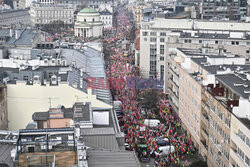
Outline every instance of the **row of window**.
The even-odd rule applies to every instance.
[[[150,32],[150,36],[157,36],[157,32]],[[144,32],[146,31],[142,32],[143,37],[144,36],[148,36],[148,32]],[[160,36],[166,36],[166,32],[160,32]]]
[[[199,127],[197,130],[195,124],[193,124],[191,120],[190,121],[189,116],[187,116],[185,111],[187,110],[185,109],[184,113],[182,110],[178,110],[180,111],[180,114],[182,114],[184,119],[185,119],[190,126],[195,132],[195,133],[199,138]]]
[[[188,94],[190,93],[183,87],[180,87],[181,92],[183,92],[183,93],[187,98],[188,99],[190,100],[191,104],[192,104],[196,107],[199,112],[200,110],[200,104],[198,104],[197,100],[193,98],[192,94]],[[193,88],[193,85],[192,86]],[[197,91],[197,88],[196,89]]]
[[[213,158],[216,162],[218,166],[222,167],[226,167],[226,166],[220,158],[218,154],[217,156],[217,153],[212,149],[214,148],[210,147],[209,151]]]
[[[39,16],[40,14],[45,15],[54,15],[55,14],[56,15],[58,14],[61,15],[59,14],[64,15],[68,15],[66,14],[71,15],[75,14],[74,13],[74,11],[70,11],[64,10],[60,9],[62,10],[39,10],[36,12]]]
[[[250,148],[250,141],[248,137],[239,129],[238,131],[238,135],[243,142],[247,144],[246,145]]]
[[[101,16],[100,19],[113,19],[111,17],[107,17]]]
[[[209,116],[209,120],[210,124],[221,137],[223,137],[223,140],[228,143],[230,142],[230,138],[228,134],[224,132],[220,125],[216,123],[217,122],[213,120],[211,116]]]
[[[248,156],[249,155],[247,155],[239,148],[237,148],[237,152],[239,156],[247,165],[248,166],[250,166],[250,160]]]
[[[157,42],[157,38],[151,37],[150,40],[150,42]],[[165,38],[160,38],[160,42],[165,42]],[[147,41],[147,38],[144,38],[144,41]]]
[[[231,45],[239,45],[240,44],[239,41],[231,41]],[[192,43],[192,40],[190,39],[186,39],[185,38],[184,43]],[[217,40],[213,42],[215,43],[213,44],[219,44],[219,41]],[[204,41],[203,40],[199,40],[199,42],[201,45]],[[212,42],[211,40],[210,42]],[[228,42],[227,44],[229,44]]]
[[[229,118],[223,114],[219,108],[214,106],[214,105],[211,101],[210,103],[210,107],[211,109],[214,113],[215,114],[219,117],[217,118],[220,118],[221,121],[226,124],[226,126],[230,128],[230,118]]]

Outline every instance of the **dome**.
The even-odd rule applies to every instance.
[[[79,11],[81,12],[78,13],[98,13],[95,9],[91,8],[85,8]]]

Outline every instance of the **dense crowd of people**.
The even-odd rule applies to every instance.
[[[122,48],[116,48],[109,45],[121,39],[124,39],[133,26],[129,21],[129,16],[124,13],[119,13],[117,16],[117,28],[115,34],[111,33],[115,30],[110,28],[110,34],[103,37],[104,47],[108,50],[110,54],[108,58],[106,58],[106,70],[107,76],[114,99],[121,101],[121,108],[123,113],[123,117],[120,121],[125,135],[125,142],[129,145],[129,149],[136,151],[136,143],[139,137],[144,138],[147,143],[147,152],[149,156],[153,155],[152,153],[159,151],[159,146],[156,141],[159,137],[167,139],[170,146],[174,147],[174,151],[165,156],[155,155],[155,166],[181,166],[179,165],[188,166],[188,162],[183,160],[185,155],[192,154],[196,151],[190,138],[180,132],[180,121],[178,117],[171,109],[167,100],[159,94],[157,106],[157,111],[151,111],[149,115],[153,118],[158,118],[161,122],[154,128],[144,125],[145,115],[142,110],[142,108],[138,99],[143,98],[150,90],[149,88],[139,89],[131,88],[127,86],[127,78],[140,78],[138,68],[129,63],[128,58],[124,56]]]

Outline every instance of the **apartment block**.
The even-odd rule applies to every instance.
[[[231,118],[231,139],[230,146],[231,144],[230,155],[230,165],[234,167],[243,166],[250,166],[250,159],[249,161],[250,155],[249,157],[250,153],[250,124],[249,119],[243,118],[239,118],[235,115],[232,115]]]
[[[34,26],[42,26],[52,24],[59,24],[62,26],[68,26],[73,27],[74,20],[74,16],[75,8],[72,4],[61,4],[57,5],[51,4],[44,4],[35,2],[33,3],[32,3],[30,7],[30,11],[31,25]]]
[[[236,140],[236,144],[240,137],[245,146],[249,142],[247,134],[249,125],[249,117],[250,113],[249,106],[249,75],[250,65],[246,65],[246,58],[227,53],[222,54],[218,51],[216,52],[210,48],[191,49],[179,48],[169,48],[168,74],[170,79],[167,85],[170,99],[170,103],[173,108],[178,114],[182,121],[182,127],[191,135],[196,147],[199,148],[199,152],[204,158],[208,162],[208,166],[243,166],[238,163],[237,157],[242,159],[243,163],[248,164],[248,157],[249,147],[240,147],[233,143],[231,136],[236,134],[240,136]],[[245,127],[240,130],[232,127],[242,125],[239,123],[232,124],[233,120],[234,122],[241,121]]]
[[[101,78],[101,84],[106,84],[104,66],[104,60],[102,52],[100,52],[92,48],[86,46],[83,53],[82,51],[70,49],[31,49],[25,58],[21,53],[8,59],[0,59],[2,66],[0,71],[4,76],[3,80],[7,86],[7,106],[8,112],[9,128],[14,130],[26,127],[27,124],[32,121],[32,114],[36,112],[46,111],[50,108],[56,107],[59,105],[63,105],[67,108],[72,106],[76,102],[80,101],[85,102],[90,102],[95,107],[112,108],[111,101],[111,95],[109,89],[101,88],[92,88],[87,86],[87,81],[88,77],[95,78],[98,83]],[[17,122],[16,120],[21,120]]]
[[[250,40],[249,36],[250,32],[250,24],[248,23],[217,21],[188,20],[185,19],[155,19],[147,22],[145,21],[141,23],[140,40],[140,47],[144,49],[140,49],[140,54],[135,55],[136,63],[137,61],[141,70],[141,74],[146,78],[152,77],[163,78],[165,77],[160,75],[167,72],[166,62],[168,58],[168,48],[173,45],[176,45],[176,47],[187,48],[196,48],[209,47],[217,50],[221,53],[230,52],[236,55],[240,55],[247,58],[247,61],[249,61],[249,48]]]
[[[210,0],[203,0],[201,9],[202,7],[201,15],[202,19],[216,19],[235,20],[243,20],[245,16],[246,18],[247,13],[247,9],[248,5],[247,0],[238,0],[234,1],[226,0],[216,0],[218,1]]]

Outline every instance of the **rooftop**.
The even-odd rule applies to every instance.
[[[86,145],[86,146],[97,149],[112,150],[119,150],[119,148],[115,133],[114,128],[112,127],[107,127],[105,128],[91,128],[81,129],[81,136],[83,136],[83,139]]]
[[[246,92],[250,92],[250,81],[246,79],[243,80],[242,77],[241,78],[239,74],[235,74],[235,73],[233,74],[217,75],[216,76],[217,79],[231,89],[237,94],[242,97],[246,99],[248,99],[250,94]]]
[[[15,32],[15,36],[13,33],[13,36],[8,39],[10,40],[7,40],[6,44],[11,45],[31,45],[33,44],[33,40],[38,36],[38,32],[33,31],[35,30],[29,29],[24,29],[22,30],[16,30]],[[17,39],[16,37],[16,33],[18,37]],[[9,31],[11,31],[10,29]]]
[[[15,145],[11,144],[0,144],[0,165],[1,167],[1,163],[5,163],[6,164],[10,167],[13,167],[14,166],[13,161],[11,158],[11,150],[15,148]]]
[[[192,36],[192,34],[191,33],[183,32],[182,34],[181,32],[180,38],[199,38],[206,39],[217,40],[222,39],[237,40],[250,40],[250,35],[246,35],[245,37],[238,38],[234,38],[230,37],[230,34],[226,34],[210,33],[196,33],[196,35]]]
[[[135,167],[139,166],[139,164],[136,156],[133,152],[129,151],[109,151],[93,150],[89,149],[88,151],[87,149],[87,155],[89,156],[88,161],[88,163],[89,167],[118,167],[116,166],[123,167]]]
[[[98,13],[95,9],[91,8],[83,8],[82,11],[81,9],[79,13]]]
[[[112,14],[109,10],[105,9],[105,10],[99,12],[101,16],[102,15],[112,15]]]

